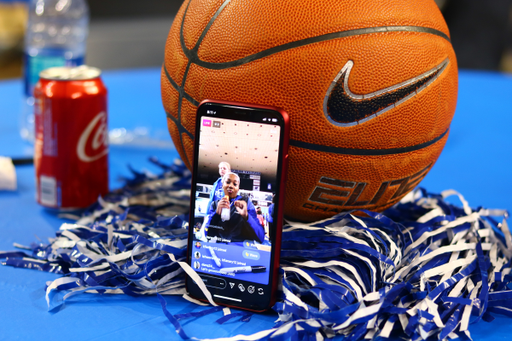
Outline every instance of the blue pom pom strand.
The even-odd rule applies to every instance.
[[[495,313],[512,316],[512,274],[512,238],[507,224],[508,212],[500,210],[471,209],[462,196],[452,190],[434,195],[420,188],[412,192],[396,205],[382,213],[363,211],[342,213],[322,221],[308,224],[287,222],[283,231],[280,298],[273,308],[280,316],[274,328],[243,338],[255,340],[308,339],[331,338],[341,334],[348,340],[356,340],[395,336],[414,340],[432,337],[443,339],[459,336],[469,338],[468,323],[492,320]],[[168,312],[163,294],[186,295],[184,286],[185,272],[194,274],[194,270],[184,264],[186,249],[191,174],[179,159],[169,166],[153,158],[149,160],[162,169],[162,174],[155,175],[132,171],[134,178],[126,180],[125,186],[99,199],[73,224],[63,224],[50,243],[33,245],[27,252],[0,252],[1,264],[58,273],[64,275],[46,287],[49,310],[58,307],[74,296],[87,291],[101,294],[122,293],[133,296],[157,294],[164,313],[182,338],[189,339],[179,321],[223,311],[225,316],[216,321],[221,324],[232,320],[249,321],[252,314],[216,307],[188,314],[173,315]],[[455,206],[444,199],[456,194],[462,202],[462,207]]]

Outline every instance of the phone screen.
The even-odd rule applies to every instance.
[[[190,264],[201,277],[217,302],[254,310],[263,310],[269,304],[275,275],[276,252],[280,250],[280,226],[278,222],[283,176],[285,121],[280,112],[255,108],[207,103],[199,107],[196,128],[195,162],[192,191],[193,197],[188,255]],[[189,291],[193,294],[199,288],[188,284]]]

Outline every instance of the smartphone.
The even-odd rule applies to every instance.
[[[191,193],[191,206],[187,255],[188,263],[197,273],[217,304],[259,312],[269,309],[275,302],[275,295],[277,288],[284,196],[287,168],[289,128],[288,115],[282,110],[274,107],[221,101],[205,100],[198,107],[197,111],[194,150],[194,162]],[[187,276],[186,285],[189,296],[205,301],[205,296],[193,279]]]

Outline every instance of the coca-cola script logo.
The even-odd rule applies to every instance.
[[[93,118],[82,133],[77,144],[77,154],[79,159],[84,162],[91,162],[97,160],[108,153],[108,140],[107,117],[105,112],[101,112]]]

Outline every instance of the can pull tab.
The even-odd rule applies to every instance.
[[[54,67],[43,70],[40,74],[40,78],[51,80],[86,80],[96,78],[100,76],[101,72],[99,69],[85,65],[74,67]]]
[[[69,68],[68,67],[67,72],[63,73],[61,79],[70,79],[70,80],[83,78],[89,67],[85,66],[85,68],[83,65],[77,67]]]

